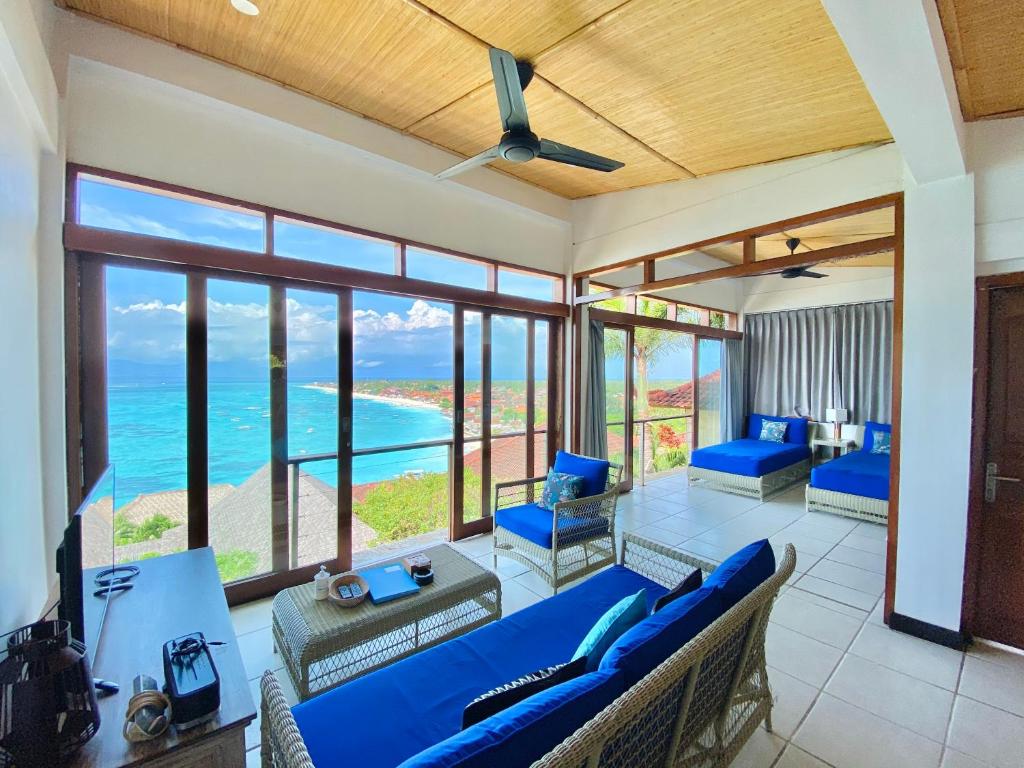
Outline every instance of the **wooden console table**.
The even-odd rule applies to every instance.
[[[70,764],[76,768],[117,768],[143,765],[149,768],[204,766],[245,768],[245,729],[257,716],[212,550],[207,547],[134,563],[142,569],[131,590],[111,597],[93,670],[96,677],[116,682],[121,688],[118,694],[99,699],[101,726],[97,735],[85,744]],[[213,721],[178,734],[172,725],[162,737],[133,745],[122,737],[122,725],[136,674],[144,673],[163,683],[162,648],[165,641],[196,631],[203,632],[208,641],[223,641],[226,645],[210,647],[220,678],[220,709]]]

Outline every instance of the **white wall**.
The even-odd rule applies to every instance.
[[[1009,119],[976,122],[968,125],[968,151],[976,182],[976,257],[978,274],[989,274],[1024,270],[1024,117]]]
[[[918,186],[908,179],[905,202],[905,224],[903,362],[899,523],[895,607],[896,612],[952,630],[960,629],[968,493],[973,365],[974,181],[970,175]]]
[[[53,579],[51,544],[48,538],[43,489],[44,477],[63,487],[63,462],[48,466],[44,474],[40,389],[40,359],[39,322],[42,291],[39,281],[40,231],[40,202],[47,186],[40,181],[44,155],[54,149],[57,132],[56,91],[30,5],[20,2],[0,4],[0,140],[0,262],[5,270],[0,285],[0,353],[4,371],[0,383],[0,422],[4,429],[4,440],[0,441],[0,486],[5,494],[0,509],[0,558],[4,574],[0,582],[0,633],[38,618]],[[60,517],[62,510],[50,510]]]
[[[743,306],[743,313],[780,311],[808,307],[887,300],[892,299],[894,286],[893,271],[892,267],[843,267],[813,266],[812,271],[828,275],[821,279],[807,278],[785,279],[777,275],[760,276],[732,282],[741,283],[746,290]]]

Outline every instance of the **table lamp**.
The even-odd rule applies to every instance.
[[[843,408],[828,408],[826,411],[826,421],[834,424],[834,439],[839,440],[841,437],[841,425],[848,422],[849,417],[849,413],[847,409]]]

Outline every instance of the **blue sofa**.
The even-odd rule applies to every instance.
[[[886,523],[888,519],[888,504],[890,484],[890,454],[872,452],[876,433],[891,433],[891,425],[867,422],[865,426],[865,437],[861,448],[819,465],[813,469],[806,490],[806,506],[808,511],[825,512],[873,522]]]
[[[357,679],[289,709],[272,672],[263,677],[264,766],[298,768],[358,765],[362,768],[461,768],[530,765],[592,725],[632,696],[641,696],[645,685],[674,660],[678,675],[691,668],[694,660],[679,659],[681,651],[727,625],[735,627],[733,635],[755,634],[751,648],[761,647],[759,664],[749,665],[750,653],[734,662],[736,671],[753,666],[742,707],[757,722],[731,734],[748,733],[770,714],[771,702],[763,665],[763,631],[770,602],[796,563],[791,548],[778,571],[768,542],[755,542],[718,567],[627,533],[621,562],[568,590],[503,619]],[[705,585],[635,625],[608,649],[596,670],[548,689],[461,731],[463,708],[478,695],[533,671],[568,661],[593,624],[618,600],[645,588],[649,605],[697,567],[706,573]]]
[[[699,449],[692,453],[687,473],[690,484],[763,499],[767,496],[807,477],[810,470],[809,422],[805,418],[768,416],[754,413],[749,416],[747,432],[744,438]],[[764,420],[783,421],[787,423],[784,439],[781,443],[759,439]]]

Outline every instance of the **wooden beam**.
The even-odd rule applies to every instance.
[[[878,238],[780,257],[751,264],[742,264],[680,276],[579,297],[575,299],[575,304],[586,304],[621,297],[628,297],[655,291],[694,285],[715,280],[746,277],[768,274],[792,267],[808,266],[822,262],[856,257],[894,250],[896,246],[896,236],[886,236]]]
[[[647,283],[656,281],[655,271],[656,273],[655,262],[652,258],[643,263],[643,282]]]
[[[592,319],[619,326],[644,327],[691,334],[699,337],[721,339],[743,339],[743,333],[736,331],[721,329],[703,325],[688,323],[665,319],[599,309],[590,309],[590,315]]]
[[[752,235],[749,235],[743,239],[743,264],[753,264],[756,260],[756,236]]]
[[[904,270],[904,204],[902,194],[897,201],[894,214],[895,236],[893,290],[892,392],[891,407],[891,457],[885,579],[883,602],[883,621],[888,625],[895,607],[896,573],[898,537],[899,499],[902,435],[901,423],[902,405]]]
[[[824,210],[772,222],[763,225],[693,242],[651,253],[641,255],[610,264],[575,273],[574,277],[588,277],[632,266],[649,259],[657,259],[697,250],[714,245],[730,244],[743,241],[748,236],[758,237],[782,232],[790,229],[829,221],[894,206],[902,193],[894,193],[838,206]]]

